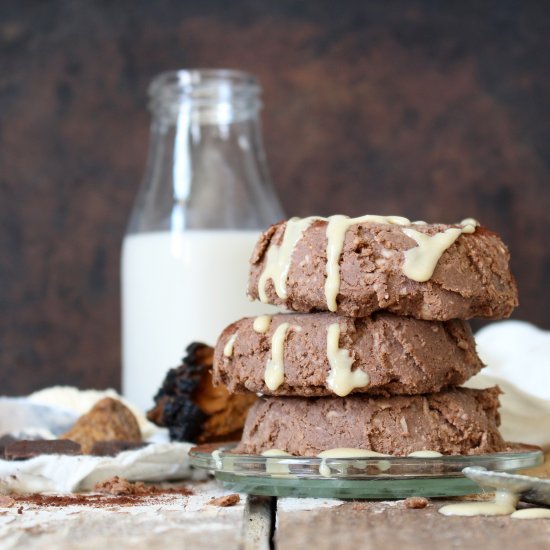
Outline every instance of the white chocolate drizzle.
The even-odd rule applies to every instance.
[[[328,311],[337,312],[337,298],[341,286],[340,260],[345,240],[346,233],[351,226],[363,223],[376,223],[403,226],[425,226],[426,222],[412,222],[406,218],[398,216],[390,216],[368,215],[352,218],[342,215],[335,215],[328,218],[314,216],[303,218],[291,218],[286,223],[281,245],[270,244],[266,256],[266,263],[258,281],[258,297],[264,304],[269,302],[265,287],[270,278],[273,282],[276,294],[282,301],[288,298],[286,284],[293,252],[304,233],[314,221],[327,221],[326,234],[327,240],[326,251],[327,261],[325,270],[326,274],[324,290]],[[470,217],[460,222],[459,227],[451,228],[431,236],[409,227],[404,227],[403,232],[419,245],[404,252],[403,273],[410,279],[420,282],[424,282],[430,279],[443,252],[451,246],[462,233],[474,233],[479,223]]]
[[[278,458],[291,457],[292,455],[285,451],[278,449],[270,449],[261,453],[261,456],[268,457],[265,464],[266,468],[266,473],[275,477],[290,477],[290,469],[288,464],[281,463],[274,459]]]
[[[511,514],[511,518],[518,519],[535,519],[550,518],[550,509],[546,508],[524,508],[526,509],[517,510]]]
[[[271,323],[272,317],[268,315],[262,315],[255,318],[253,322],[253,328],[255,332],[260,333],[266,333],[269,329]]]
[[[342,447],[324,450],[316,456],[320,458],[358,458],[381,457],[391,457],[392,455],[379,452],[367,449]],[[425,458],[430,457],[440,457],[444,455],[436,451],[428,450],[423,450],[421,451],[414,451],[407,455],[409,457]],[[266,457],[283,456],[295,456],[288,452],[280,449],[269,449],[262,452],[261,455]]]
[[[291,328],[297,332],[301,331],[301,327],[297,326],[291,327],[289,323],[285,322],[278,326],[272,337],[271,346],[271,357],[267,361],[264,376],[264,380],[267,387],[272,391],[277,390],[284,381],[284,345],[288,332]]]
[[[313,222],[322,218],[312,216],[305,218],[291,218],[286,223],[282,242],[280,246],[271,244],[267,252],[266,264],[263,271],[258,280],[258,293],[260,300],[264,303],[268,303],[268,297],[265,288],[268,280],[272,279],[277,296],[285,301],[287,297],[286,282],[293,252],[296,245],[303,235],[306,230]]]
[[[483,515],[487,516],[508,515],[513,513],[519,500],[519,495],[506,491],[496,491],[494,502],[472,502],[453,504],[445,506],[439,509],[439,513],[448,516],[476,516]]]
[[[238,331],[237,331],[230,337],[224,347],[223,352],[224,356],[227,357],[232,357],[234,349],[234,345],[237,337]]]
[[[359,369],[352,371],[352,366],[355,361],[348,350],[339,348],[340,327],[338,323],[334,323],[328,326],[327,333],[327,356],[331,370],[327,379],[327,386],[337,395],[341,397],[348,395],[353,389],[366,386],[369,382],[369,378],[368,374]]]
[[[417,243],[417,246],[405,251],[402,270],[405,276],[412,280],[419,282],[423,282],[427,281],[431,278],[439,260],[444,252],[454,243],[461,234],[475,232],[476,226],[479,225],[477,221],[470,218],[463,220],[458,228],[450,228],[442,232],[431,236],[420,232],[411,228],[404,228],[403,232]]]
[[[351,218],[341,215],[336,215],[328,218],[328,222],[326,230],[327,241],[326,252],[327,258],[325,288],[325,296],[328,309],[333,312],[337,310],[337,303],[336,299],[340,289],[340,267],[339,263],[347,230],[352,226],[357,224],[369,222],[373,223],[392,224],[405,226],[411,223],[407,218],[396,216],[387,216],[367,215],[355,218]]]
[[[332,458],[338,459],[339,458],[365,458],[389,456],[384,454],[369,450],[354,448],[336,448],[323,451],[316,456],[322,459],[319,468],[319,473],[324,477],[331,477],[331,468],[327,465],[326,460]],[[388,469],[384,463],[381,469],[382,470]],[[379,461],[383,463],[387,461]]]
[[[465,233],[470,234],[475,232],[476,228],[480,225],[478,221],[473,218],[467,218],[463,220],[459,224],[462,228],[462,233]]]
[[[320,458],[358,458],[381,457],[391,456],[386,454],[370,450],[355,448],[335,448],[323,451],[317,455]]]
[[[279,449],[269,449],[262,452],[261,455],[265,457],[273,457],[290,456],[294,456],[289,453],[283,450]]]
[[[223,466],[222,458],[221,457],[221,452],[223,452],[219,449],[215,449],[211,454],[212,457],[215,463],[215,465],[217,469],[221,469]]]
[[[415,451],[407,455],[408,457],[421,458],[435,458],[443,456],[442,454],[436,451],[428,450],[418,450],[420,451]]]
[[[319,453],[317,457],[322,459],[319,466],[319,474],[326,477],[331,477],[331,469],[326,461],[329,459],[362,459],[382,457],[392,457],[390,455],[370,450],[357,448],[347,448],[338,448],[328,449]],[[272,461],[266,460],[266,472],[273,475],[285,475],[289,474],[288,465],[276,463]],[[260,454],[265,457],[276,458],[292,457],[295,456],[286,451],[279,449],[267,449]],[[428,450],[416,451],[407,455],[410,457],[421,457],[426,458],[443,456],[439,452]],[[382,471],[386,471],[391,468],[391,463],[387,460],[378,460],[375,465]],[[348,464],[339,464],[332,466],[337,470],[343,473],[347,472]],[[352,461],[352,465],[358,468],[366,468],[367,463],[360,460]]]

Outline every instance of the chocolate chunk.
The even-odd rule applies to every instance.
[[[16,439],[16,438],[8,434],[7,434],[0,437],[0,459],[4,458],[5,447],[9,444],[17,440]]]
[[[20,460],[27,459],[42,455],[77,455],[82,454],[81,447],[78,443],[70,440],[20,440],[7,444],[4,451],[5,458],[9,460]]]
[[[148,443],[131,441],[112,440],[110,441],[99,441],[94,443],[89,454],[97,456],[115,456],[124,451],[139,449],[148,445]]]

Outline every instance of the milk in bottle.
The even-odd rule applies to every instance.
[[[271,309],[262,304],[250,302],[246,296],[248,261],[261,230],[284,217],[281,207],[268,179],[259,125],[260,89],[254,77],[244,72],[214,71],[184,71],[162,74],[150,86],[151,108],[153,115],[150,150],[145,178],[134,208],[122,249],[122,293],[123,393],[132,402],[145,409],[152,405],[152,399],[168,369],[180,364],[185,348],[194,340],[213,345],[224,327],[239,317],[264,313]]]

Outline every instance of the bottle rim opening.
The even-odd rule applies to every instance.
[[[261,88],[256,77],[248,72],[231,69],[183,69],[181,70],[169,71],[161,73],[154,78],[148,88],[148,94],[152,101],[171,102],[176,101],[180,103],[190,101],[204,104],[209,103],[229,102],[241,100],[253,100],[259,97]]]

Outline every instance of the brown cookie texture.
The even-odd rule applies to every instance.
[[[357,448],[397,456],[405,456],[415,451],[426,450],[436,451],[446,455],[472,455],[498,452],[506,450],[507,446],[498,431],[500,420],[498,411],[500,391],[498,387],[481,390],[455,388],[437,393],[415,396],[396,396],[388,398],[353,395],[345,398],[333,397],[304,398],[300,397],[266,397],[259,399],[250,411],[245,426],[242,439],[235,452],[249,454],[259,454],[270,449],[279,449],[298,456],[315,456],[325,450],[337,448]]]
[[[372,395],[411,395],[435,392],[447,387],[461,384],[482,369],[483,364],[476,353],[474,338],[468,323],[456,319],[444,322],[418,320],[410,317],[401,317],[388,313],[379,313],[367,318],[353,318],[327,313],[310,314],[281,314],[273,316],[267,332],[261,333],[254,330],[254,318],[245,318],[224,329],[217,343],[214,356],[214,382],[225,384],[232,392],[257,392],[269,395],[321,396],[334,394],[327,381],[331,370],[327,350],[327,335],[329,327],[336,323],[340,329],[339,348],[348,351],[353,359],[352,370],[360,369],[368,375],[368,385],[354,389],[353,393],[366,393]],[[283,322],[290,325],[284,344],[284,383],[275,390],[269,390],[264,381],[266,365],[272,354],[272,338],[276,330]],[[224,354],[224,349],[230,338],[234,338],[232,355]]]
[[[364,222],[353,225],[346,232],[339,265],[340,281],[336,313],[353,317],[365,317],[376,311],[385,310],[401,315],[430,320],[470,319],[476,317],[495,319],[506,318],[518,304],[516,284],[509,270],[509,252],[497,234],[478,226],[474,233],[461,235],[441,256],[430,279],[425,282],[418,282],[406,277],[403,272],[404,253],[417,245],[416,241],[406,235],[401,226],[383,223]],[[324,288],[326,276],[327,255],[326,220],[317,220],[307,228],[293,249],[286,282],[287,298],[282,298],[277,295],[273,281],[269,278],[265,287],[269,303],[300,312],[328,311]],[[265,268],[269,247],[281,245],[287,222],[282,222],[269,228],[260,238],[252,255],[247,294],[253,299],[259,299],[258,283]],[[431,236],[458,225],[438,224],[412,225],[417,231]]]
[[[142,438],[138,423],[132,412],[119,400],[107,397],[98,401],[90,411],[79,418],[73,427],[69,431],[62,435],[62,439],[70,439],[80,444],[84,453],[90,453],[95,443],[102,441],[113,441],[140,442]]]

